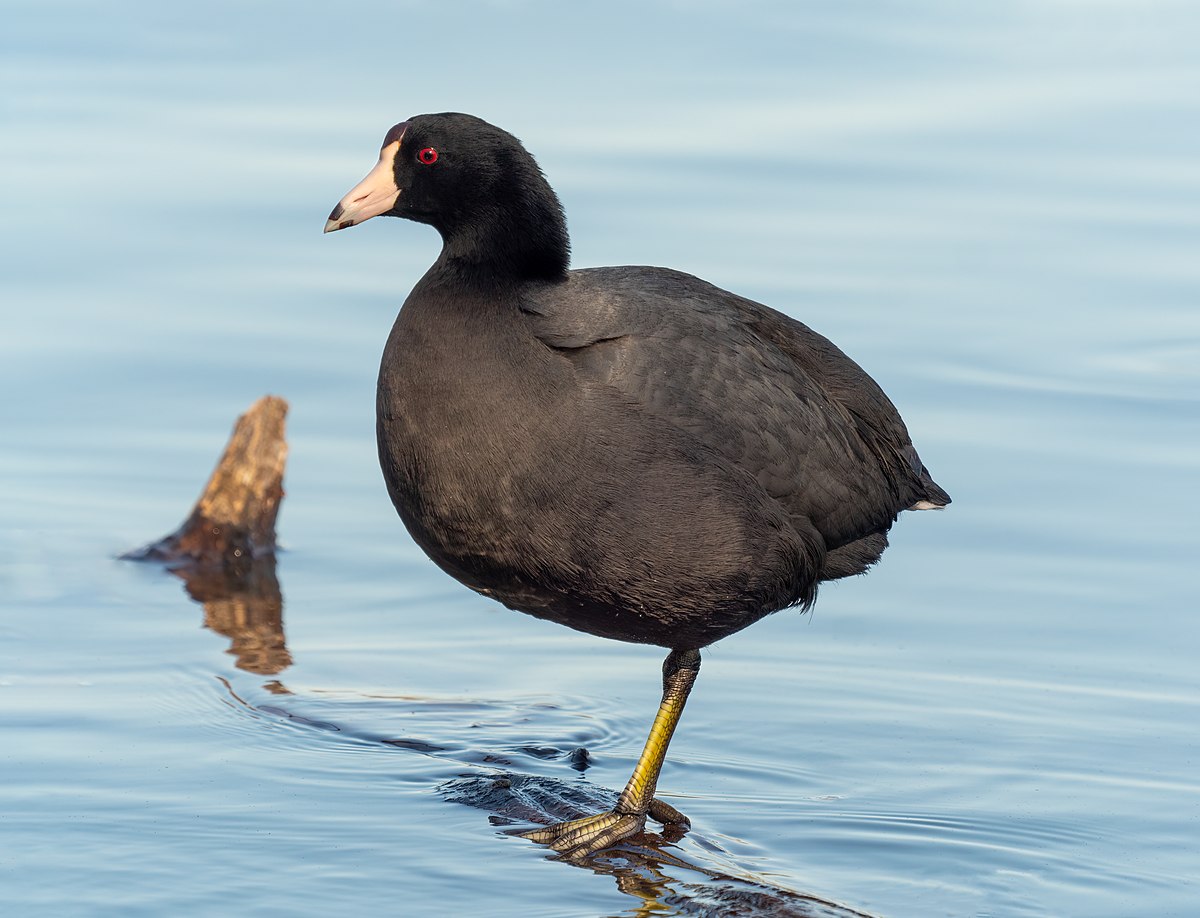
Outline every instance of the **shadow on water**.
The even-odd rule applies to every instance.
[[[487,811],[493,827],[554,823],[612,808],[618,796],[614,790],[498,768],[524,756],[534,760],[559,759],[582,773],[590,760],[586,748],[561,749],[529,745],[482,750],[452,741],[442,744],[415,737],[374,735],[327,719],[307,716],[278,703],[258,704],[238,694],[228,680],[220,679],[235,706],[251,714],[311,731],[311,737],[335,735],[356,743],[438,757],[472,769],[438,785],[435,790],[447,801]],[[862,917],[864,913],[809,895],[683,858],[674,845],[685,833],[675,828],[659,834],[648,831],[634,841],[581,860],[562,863],[612,877],[619,891],[640,901],[630,915],[674,914],[697,916],[783,916]],[[188,595],[204,607],[204,627],[228,637],[237,668],[259,675],[277,675],[293,663],[285,641],[282,598],[273,556],[249,562],[236,570],[179,568],[171,572],[183,579]],[[446,712],[493,705],[406,697],[403,706],[429,708],[443,723]],[[724,853],[718,844],[693,831],[690,836],[698,848]],[[262,686],[270,694],[301,699],[276,680]]]

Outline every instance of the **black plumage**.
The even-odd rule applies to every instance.
[[[403,304],[384,351],[378,386],[378,440],[381,464],[392,500],[415,540],[443,569],[468,586],[518,610],[601,636],[658,645],[689,654],[782,608],[812,603],[819,582],[861,573],[879,559],[899,511],[944,506],[950,499],[923,467],[896,409],[874,381],[825,337],[776,311],[678,271],[644,266],[569,270],[566,226],[557,198],[531,156],[512,135],[469,115],[420,115],[390,130],[376,170],[337,206],[326,229],[339,229],[383,212],[432,224],[443,235],[443,251]],[[596,850],[591,836],[579,850]]]

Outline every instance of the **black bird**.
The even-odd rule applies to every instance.
[[[926,471],[894,406],[871,377],[827,339],[785,315],[681,272],[655,267],[610,267],[569,271],[569,241],[561,205],[537,164],[514,136],[471,115],[448,113],[416,116],[388,130],[375,169],[333,209],[324,231],[340,230],[384,213],[430,224],[442,235],[443,250],[403,303],[384,350],[378,383],[377,434],[381,465],[392,501],[414,540],[449,575],[508,607],[603,637],[668,647],[662,703],[633,775],[613,811],[525,833],[569,857],[584,857],[643,830],[646,817],[686,824],[685,817],[653,797],[666,749],[700,665],[700,649],[788,606],[811,606],[820,582],[865,572],[886,548],[888,531],[901,510],[942,508],[951,500]]]

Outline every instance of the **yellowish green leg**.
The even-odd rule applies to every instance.
[[[642,831],[648,814],[664,824],[687,824],[686,818],[672,807],[653,798],[668,746],[700,667],[700,654],[697,650],[671,651],[663,667],[663,697],[645,746],[628,783],[612,811],[525,832],[523,837],[548,845],[568,858],[581,857],[597,852]]]

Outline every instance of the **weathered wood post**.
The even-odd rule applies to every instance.
[[[190,515],[174,533],[120,557],[129,560],[163,562],[171,572],[184,580],[188,593],[205,607],[205,626],[232,639],[231,650],[240,668],[262,674],[275,674],[292,663],[284,641],[281,594],[276,576],[276,521],[284,494],[283,478],[287,455],[285,425],[288,403],[277,396],[264,396],[239,417],[224,452]]]

